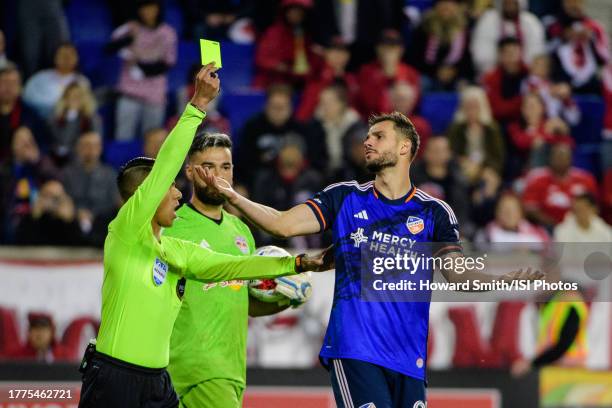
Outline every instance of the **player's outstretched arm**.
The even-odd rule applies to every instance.
[[[226,180],[215,176],[207,169],[200,166],[195,166],[194,168],[199,177],[203,179],[207,185],[217,189],[220,193],[226,197],[229,203],[235,207],[251,222],[261,229],[274,236],[285,238],[296,236],[318,233],[321,228],[313,212],[307,205],[303,204],[298,205],[286,211],[280,211],[249,200],[236,192]]]
[[[214,72],[218,69],[212,64],[208,64],[202,68],[196,77],[196,89],[190,104],[185,110],[178,122],[162,145],[154,164],[152,170],[130,199],[121,208],[117,218],[121,220],[121,223],[114,223],[125,230],[130,236],[137,236],[134,230],[149,225],[157,208],[179,172],[198,128],[205,116],[204,112],[209,102],[213,100],[219,92],[220,84],[219,79]]]
[[[187,278],[207,282],[216,282],[237,279],[245,280],[254,279],[269,279],[309,271],[322,272],[328,270],[333,266],[330,262],[329,249],[312,256],[308,255],[301,255],[293,257],[236,256],[214,252],[209,249],[201,247],[191,242],[162,235],[162,239],[167,259],[173,270]]]
[[[439,271],[448,282],[453,283],[461,283],[478,281],[482,283],[486,283],[494,281],[501,281],[510,282],[514,280],[527,280],[531,281],[543,278],[544,274],[540,271],[534,270],[527,268],[526,270],[520,269],[516,271],[512,271],[500,276],[489,275],[479,270],[462,267],[461,273],[452,268],[442,268]],[[445,255],[445,258],[457,258],[465,256],[461,253],[457,252],[453,252]],[[484,290],[469,290],[469,292],[481,292]],[[448,262],[448,264],[454,264],[454,262]]]

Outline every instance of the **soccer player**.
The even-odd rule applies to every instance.
[[[82,365],[83,381],[79,407],[178,407],[178,399],[165,368],[168,364],[170,338],[174,322],[179,311],[184,289],[181,284],[181,276],[206,282],[253,278],[259,276],[276,277],[322,266],[322,260],[305,256],[277,258],[269,257],[240,257],[215,253],[190,242],[160,235],[161,229],[172,225],[181,194],[173,184],[209,102],[218,95],[220,84],[214,65],[208,64],[197,74],[195,95],[160,150],[157,159],[138,158],[127,163],[118,176],[118,187],[125,202],[110,225],[104,248],[104,278],[102,290],[102,303],[101,324],[94,352],[89,346]],[[203,315],[211,310],[200,310]]]
[[[332,228],[335,251],[336,279],[331,316],[320,354],[321,361],[330,371],[332,385],[338,407],[392,407],[425,408],[425,380],[429,309],[429,302],[364,302],[360,300],[360,282],[363,277],[361,267],[362,248],[382,248],[381,243],[398,241],[436,242],[437,257],[463,257],[459,236],[457,219],[449,206],[414,187],[410,181],[409,170],[419,146],[419,137],[409,119],[399,112],[372,117],[364,143],[366,167],[376,175],[373,181],[363,184],[348,182],[332,184],[306,202],[287,211],[280,211],[252,202],[236,193],[230,185],[204,168],[195,167],[208,186],[213,186],[255,224],[270,233],[283,237],[310,234]],[[463,282],[476,277],[484,282],[493,278],[472,270],[459,274],[444,268],[441,272],[449,282]],[[518,271],[503,276],[506,280],[535,277],[534,273]]]
[[[239,280],[216,283],[203,283],[188,278],[181,308],[174,326],[170,343],[170,362],[168,369],[182,405],[188,407],[238,408],[242,406],[242,398],[246,383],[246,347],[248,324],[248,316],[260,316],[272,314],[283,310],[288,306],[262,302],[250,296],[246,284]],[[233,178],[232,143],[228,135],[216,133],[197,134],[188,155],[186,175],[191,183],[193,194],[191,200],[177,211],[178,218],[170,228],[164,230],[163,235],[188,240],[217,252],[242,256],[252,254],[255,249],[255,243],[248,226],[237,217],[223,210],[225,197],[206,185],[193,170],[194,165],[204,166],[217,176],[231,183]],[[296,292],[293,300],[301,303],[307,300],[303,293]],[[276,285],[284,285],[283,281],[278,281]]]

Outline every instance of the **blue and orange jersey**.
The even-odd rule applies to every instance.
[[[352,181],[330,185],[305,203],[314,213],[322,230],[331,229],[335,248],[336,273],[333,305],[327,330],[320,354],[321,359],[324,364],[331,358],[352,358],[376,364],[425,381],[429,311],[430,302],[368,302],[361,298],[361,283],[371,271],[364,270],[361,259],[365,250],[376,254],[389,255],[389,251],[399,251],[410,248],[416,243],[434,243],[434,256],[440,256],[452,252],[461,252],[457,219],[448,204],[412,187],[406,196],[395,200],[390,200],[377,191],[373,181],[363,184]]]

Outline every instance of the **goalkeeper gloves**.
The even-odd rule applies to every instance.
[[[298,307],[307,301],[312,294],[311,276],[310,272],[303,273],[289,276],[280,277],[275,279],[276,285],[277,283],[275,290],[285,296],[288,299],[279,301],[279,305],[289,304],[294,307]]]

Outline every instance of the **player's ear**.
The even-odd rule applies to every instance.
[[[407,157],[411,160],[410,154],[411,156],[411,141],[408,139],[404,139],[401,144],[400,147],[399,154]]]

